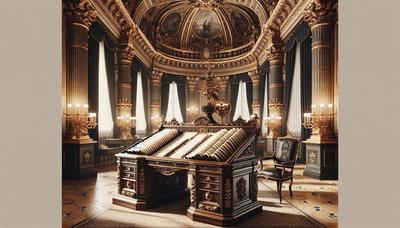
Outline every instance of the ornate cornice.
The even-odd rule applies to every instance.
[[[186,60],[177,59],[167,56],[156,51],[138,27],[133,21],[121,0],[91,0],[94,1],[100,1],[108,10],[119,24],[122,30],[120,38],[120,42],[130,47],[135,50],[135,54],[146,66],[162,72],[182,75],[204,77],[204,73],[210,64],[209,62]],[[270,28],[279,31],[281,26],[286,19],[299,2],[311,0],[279,0],[262,28],[262,31],[259,38],[250,52],[242,56],[230,59],[216,60],[211,63],[213,69],[213,73],[216,77],[242,73],[257,69],[258,65],[263,63],[267,59],[267,55],[272,59],[280,57],[281,49],[276,42],[273,46],[268,38],[270,31],[267,30]],[[248,7],[259,7],[257,1],[226,0],[229,2],[236,3],[240,1]],[[148,1],[148,3],[161,4],[164,0],[157,1]]]
[[[303,18],[303,14],[305,9],[311,4],[312,0],[300,0],[297,4],[293,9],[286,19],[282,24],[280,28],[281,34],[282,39],[286,39],[286,38],[295,27]]]
[[[304,17],[305,21],[307,21],[311,27],[322,23],[332,23],[336,21],[337,19],[337,2],[333,0],[330,1],[314,0],[311,4],[304,12]]]
[[[71,1],[73,0],[65,0],[62,2],[63,8],[63,12],[68,22],[73,23],[77,23],[82,24],[88,28],[89,28],[91,24],[95,19],[97,15],[97,13],[95,9],[91,3],[87,0]]]
[[[93,6],[96,10],[98,14],[96,20],[100,21],[104,26],[107,33],[113,40],[114,42],[119,43],[117,42],[120,36],[121,27],[120,26],[113,16],[101,2],[102,1],[96,0],[88,0]]]

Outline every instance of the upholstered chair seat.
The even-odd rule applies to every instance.
[[[297,157],[299,140],[291,136],[284,136],[286,137],[281,137],[276,140],[276,150],[273,156],[274,164],[274,168],[263,169],[263,166],[261,166],[261,171],[258,172],[258,177],[265,178],[276,181],[277,183],[277,188],[280,200],[281,203],[282,199],[281,192],[283,182],[290,180],[289,190],[290,192],[290,196],[292,196],[293,171],[295,163]]]

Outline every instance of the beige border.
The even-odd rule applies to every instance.
[[[339,4],[339,90],[340,117],[339,122],[339,211],[340,227],[360,227],[364,228],[389,227],[400,227],[400,121],[400,77],[399,73],[400,61],[400,15],[400,1],[396,0],[377,1],[373,0],[341,0]]]
[[[61,82],[61,0],[37,0],[33,1],[19,0],[8,1],[1,0],[0,7],[0,79],[0,174],[0,227],[29,227],[52,228],[61,227]]]
[[[0,227],[61,227],[61,45],[61,1],[50,0],[20,1],[15,0],[11,1],[1,0],[0,7],[0,177]],[[400,1],[394,0],[381,1],[371,0],[340,0],[339,5],[339,37],[340,41],[339,56],[340,110],[339,130],[340,134],[340,179],[339,210],[340,227],[398,227],[400,211],[400,120],[400,77],[398,71],[400,64],[400,50],[398,38],[400,34]]]

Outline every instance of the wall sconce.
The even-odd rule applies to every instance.
[[[89,106],[85,103],[81,108],[81,104],[77,104],[74,106],[71,104],[67,104],[67,108],[65,114],[67,129],[69,136],[69,140],[74,141],[82,142],[83,141],[92,141],[88,135],[88,130],[93,129],[97,126],[96,119],[96,113],[89,113],[88,110]]]

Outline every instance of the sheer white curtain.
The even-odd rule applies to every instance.
[[[99,79],[98,100],[99,98],[98,107],[98,129],[100,145],[104,144],[105,139],[113,137],[113,121],[112,116],[110,99],[108,85],[106,66],[105,59],[105,52],[104,41],[102,40],[99,44],[99,69],[98,71],[99,75]]]
[[[296,47],[295,60],[293,78],[291,95],[289,109],[287,124],[287,132],[291,134],[293,136],[299,138],[301,137],[301,124],[302,126],[301,119],[301,90],[300,63],[300,46],[297,42]]]
[[[183,122],[183,117],[181,112],[179,99],[178,94],[177,84],[175,82],[171,82],[169,86],[169,91],[168,104],[167,108],[166,121],[169,121],[173,119],[174,118],[179,122]]]
[[[250,113],[249,111],[247,97],[246,82],[241,81],[239,82],[238,95],[236,104],[236,108],[234,113],[233,120],[235,120],[239,118],[240,115],[241,117],[241,118],[247,121],[251,120],[250,119]]]
[[[263,112],[262,116],[263,116],[261,123],[262,135],[265,136],[268,134],[268,129],[265,125],[265,119],[268,115],[268,75],[266,72],[265,76],[265,80],[264,95]]]
[[[146,133],[147,126],[144,108],[143,92],[142,79],[141,71],[138,71],[137,74],[137,81],[136,100],[136,134],[141,134]]]

